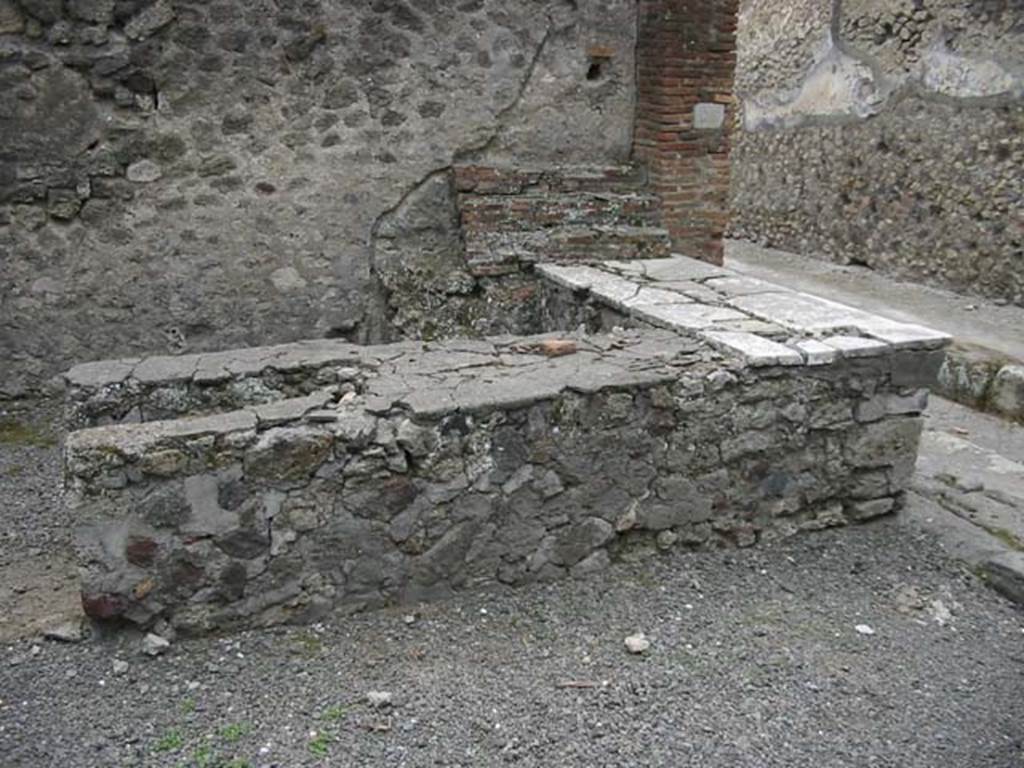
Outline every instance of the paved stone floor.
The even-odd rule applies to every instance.
[[[947,363],[940,374],[938,391],[950,399],[1024,423],[1024,307],[982,298],[964,296],[917,283],[902,281],[862,266],[839,264],[760,246],[749,242],[733,240],[726,245],[726,266],[749,279],[764,280],[785,285],[797,290],[821,296],[900,322],[923,325],[949,334],[955,341],[948,351]]]
[[[1008,768],[1024,763],[1024,612],[992,591],[962,561],[952,526],[965,519],[923,492],[913,496],[910,514],[857,528],[804,535],[762,549],[697,555],[676,554],[620,565],[593,579],[512,591],[470,593],[416,610],[330,617],[320,626],[266,630],[200,641],[177,641],[159,658],[140,654],[141,637],[128,633],[71,644],[42,639],[40,630],[55,624],[74,599],[65,553],[69,530],[58,500],[57,449],[47,434],[46,420],[7,419],[0,443],[0,512],[3,516],[0,601],[5,637],[0,650],[0,766],[143,766],[488,765],[837,767],[854,766]],[[921,466],[939,466],[951,436],[978,449],[954,451],[960,464],[918,474],[925,485],[940,474],[957,478],[938,481],[968,497],[992,482],[1024,441],[1024,431],[940,401],[933,404]],[[652,648],[641,657],[628,654],[622,640],[640,630],[650,638]],[[391,694],[391,703],[374,707],[366,697],[371,690]]]

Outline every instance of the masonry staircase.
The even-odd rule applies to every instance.
[[[529,170],[468,166],[456,168],[456,182],[467,264],[475,276],[493,276],[513,273],[530,264],[610,260],[650,259],[670,256],[669,234],[661,225],[660,203],[657,196],[647,190],[644,169],[633,165],[594,167],[578,166]]]

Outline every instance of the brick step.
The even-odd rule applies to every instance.
[[[455,183],[458,192],[480,195],[507,195],[588,192],[627,193],[634,192],[644,187],[647,180],[645,168],[633,165],[618,165],[614,166],[572,166],[535,169],[485,167],[481,166],[460,166],[455,168]]]
[[[465,234],[466,255],[470,272],[477,276],[493,276],[518,271],[522,265],[540,262],[573,262],[603,260],[627,260],[664,258],[670,256],[671,246],[668,231],[660,227],[621,225],[593,226],[564,225],[526,231],[467,230]]]
[[[509,195],[462,195],[460,201],[462,224],[467,231],[480,230],[525,231],[568,225],[616,226],[621,225],[654,227],[660,224],[660,206],[657,196],[645,193],[578,192],[574,193],[560,193]]]

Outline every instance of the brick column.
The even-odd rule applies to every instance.
[[[664,224],[671,235],[674,249],[682,254],[720,264],[723,257],[723,238],[728,215],[729,152],[734,113],[733,85],[736,60],[736,33],[738,0],[640,0],[637,50],[638,98],[634,154],[649,170],[651,187],[661,198]]]

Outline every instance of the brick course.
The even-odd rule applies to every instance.
[[[634,143],[635,158],[648,166],[651,188],[662,200],[663,221],[675,249],[687,255],[720,264],[723,257],[723,237],[728,218],[730,128],[734,118],[733,82],[736,63],[736,30],[738,7],[736,0],[644,0],[640,3],[637,58],[638,86],[637,122]],[[726,108],[721,128],[695,129],[694,110],[701,103],[721,104]]]

